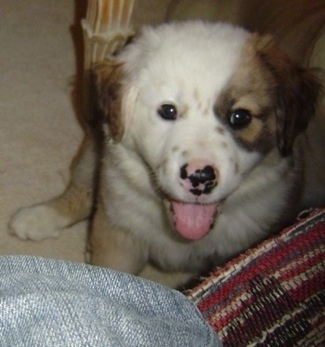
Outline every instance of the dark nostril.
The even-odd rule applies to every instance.
[[[203,173],[202,177],[206,178],[205,179],[210,181],[211,180],[215,180],[216,178],[215,171],[213,167],[209,165],[207,166],[203,169]]]
[[[188,165],[189,164],[184,164],[180,169],[180,175],[181,179],[185,180],[188,176],[187,173],[186,169]]]

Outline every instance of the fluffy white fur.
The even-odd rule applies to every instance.
[[[297,146],[288,154],[281,153],[279,141],[279,114],[283,119],[293,117],[282,110],[275,112],[277,99],[275,95],[280,81],[272,73],[283,68],[297,70],[292,62],[280,56],[286,62],[271,67],[272,52],[263,66],[264,53],[269,55],[270,39],[258,38],[242,29],[226,24],[211,24],[199,22],[186,22],[145,29],[139,37],[117,56],[117,61],[97,69],[97,84],[100,103],[107,121],[104,127],[105,137],[101,162],[98,204],[90,239],[92,246],[92,262],[132,273],[139,273],[147,263],[151,262],[166,271],[182,271],[197,273],[246,249],[266,236],[291,218],[304,203],[291,205],[292,196],[299,196],[299,186],[302,181],[302,164]],[[34,218],[26,217],[26,213],[18,213],[11,222],[11,228],[16,235],[39,240],[39,226],[51,221],[54,209],[66,226],[90,215],[89,200],[92,194],[89,167],[93,162],[87,149],[82,157],[70,186],[64,195],[43,205],[41,214],[36,215],[38,206],[28,210],[27,215],[35,214]],[[211,230],[195,241],[181,236],[174,227],[173,203],[183,203],[194,209],[198,206],[215,206],[216,212]],[[208,194],[194,195],[188,188],[189,183],[180,177],[180,170],[184,165],[195,166],[198,161],[215,169],[217,184]],[[229,109],[249,109],[253,120],[243,129],[233,130],[227,121]],[[177,108],[176,120],[162,119],[157,110],[164,104],[173,105]],[[236,88],[240,91],[224,114],[222,98]],[[111,70],[119,72],[113,97],[108,97],[112,74]],[[74,190],[86,191],[84,200],[72,198]],[[317,94],[318,83],[311,78],[311,93]],[[263,127],[268,127],[267,142],[263,137]],[[245,78],[251,78],[256,73],[256,81],[245,83]],[[302,72],[293,83],[299,83],[304,78]],[[76,212],[78,203],[85,213]],[[298,129],[293,136],[297,136],[303,129]],[[262,97],[254,96],[263,90]],[[44,237],[50,236],[44,230]]]

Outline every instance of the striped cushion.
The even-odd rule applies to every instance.
[[[188,297],[195,303],[207,321],[218,333],[225,347],[230,346],[325,346],[325,209],[302,213],[296,225],[284,230],[278,235],[267,240],[231,261],[224,266],[216,269],[210,276],[188,293]]]

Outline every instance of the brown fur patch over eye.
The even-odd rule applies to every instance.
[[[318,95],[321,89],[320,83],[311,71],[299,67],[281,52],[274,44],[270,37],[262,37],[258,35],[252,35],[247,41],[240,58],[240,65],[234,73],[218,99],[215,106],[216,114],[232,131],[235,139],[248,150],[252,151],[267,152],[277,145],[282,156],[290,155],[296,136],[305,130],[313,114]],[[247,110],[251,116],[250,123],[238,130],[231,129],[228,118],[230,112],[239,109]]]
[[[253,48],[249,46],[243,50],[240,60],[240,65],[234,73],[219,97],[215,106],[216,116],[222,120],[225,125],[231,130],[235,139],[238,142],[249,151],[256,151],[264,153],[273,148],[276,142],[276,122],[274,114],[275,95],[274,88],[275,85],[271,75],[260,63]],[[245,126],[239,129],[232,129],[229,119],[230,114],[237,110],[245,110],[251,117],[250,122]]]

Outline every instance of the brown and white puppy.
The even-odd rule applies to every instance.
[[[304,200],[322,199],[324,191],[318,196],[308,196],[308,188],[304,187],[304,164],[300,143],[297,139],[306,128],[313,114],[320,88],[318,80],[313,73],[296,65],[277,49],[269,37],[261,37],[229,24],[194,22],[163,24],[156,28],[147,28],[113,60],[96,68],[96,83],[99,105],[105,117],[104,131],[105,135],[101,150],[99,184],[96,210],[91,230],[92,263],[135,274],[139,274],[148,262],[166,271],[181,271],[195,274],[248,248],[291,220],[304,204]],[[11,221],[11,230],[20,238],[37,240],[58,235],[60,229],[88,217],[91,213],[94,189],[92,183],[96,164],[94,141],[90,138],[73,174],[71,184],[63,195],[51,201],[20,210]]]

